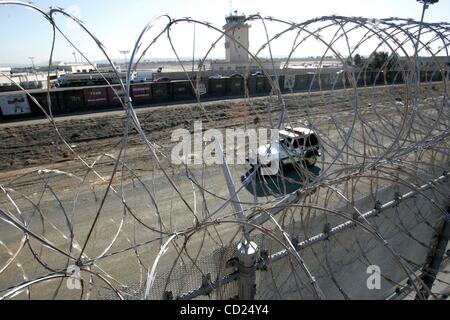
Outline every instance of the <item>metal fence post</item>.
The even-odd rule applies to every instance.
[[[248,240],[244,239],[237,245],[238,269],[239,295],[239,300],[254,300],[256,292],[256,261],[258,250],[257,244]]]

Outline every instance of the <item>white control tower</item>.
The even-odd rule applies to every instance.
[[[249,47],[249,29],[250,25],[245,22],[245,15],[238,15],[236,10],[233,14],[228,15],[230,16],[226,16],[226,24],[222,27],[226,34],[225,45],[226,57],[226,61],[230,63],[247,63],[249,59],[247,51]]]

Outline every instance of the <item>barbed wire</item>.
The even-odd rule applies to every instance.
[[[166,15],[153,19],[140,32],[132,52],[125,83],[102,43],[81,21],[61,8],[52,8],[47,12],[31,4],[14,1],[0,2],[0,10],[10,5],[32,9],[52,26],[53,36],[48,66],[51,70],[57,33],[92,66],[113,90],[122,107],[120,134],[113,144],[85,154],[71,143],[64,124],[53,115],[49,80],[47,94],[48,109],[9,75],[3,73],[40,108],[55,136],[46,137],[53,145],[54,161],[39,160],[39,167],[4,175],[0,182],[0,299],[21,298],[144,299],[181,298],[233,298],[236,294],[236,245],[247,230],[260,249],[256,298],[386,298],[397,288],[413,287],[418,298],[438,297],[415,272],[425,268],[435,235],[440,233],[439,222],[448,221],[448,184],[436,183],[447,179],[449,164],[448,53],[449,23],[425,23],[399,18],[375,19],[339,16],[325,16],[299,23],[257,15],[249,15],[244,22],[262,25],[265,39],[259,48],[249,50],[239,39],[207,22],[189,18],[175,19]],[[231,176],[242,179],[230,195],[220,164],[176,165],[170,162],[172,144],[164,134],[180,127],[176,122],[157,137],[149,127],[157,110],[136,111],[131,98],[131,75],[157,44],[167,40],[173,54],[195,94],[196,103],[184,106],[182,117],[191,114],[180,126],[191,130],[195,120],[204,120],[205,129],[248,128],[281,129],[288,127],[305,126],[317,134],[323,152],[314,166],[295,163],[281,169],[276,175],[261,175],[247,165],[229,165]],[[206,103],[198,90],[212,51],[224,38],[248,53],[247,71],[252,65],[263,71],[271,92],[265,97],[252,97],[248,89],[248,77],[243,78],[245,90],[240,101]],[[193,24],[217,34],[200,60],[195,74],[187,69],[176,48],[175,27]],[[55,21],[57,13],[73,21],[93,40],[116,75],[120,89],[115,88],[89,58],[82,53]],[[327,56],[334,55],[340,70],[317,68],[307,76],[306,91],[298,93],[298,82],[282,86],[280,77],[292,75],[292,66],[303,49],[313,46],[323,49],[317,64],[323,65]],[[377,292],[365,288],[366,266],[381,265],[385,290]],[[280,38],[294,38],[283,54],[284,59],[275,59],[272,49]],[[169,122],[180,109],[172,111],[173,106],[164,106],[160,122]],[[376,68],[371,63],[380,50],[387,50],[387,57]],[[63,150],[71,155],[71,159],[61,163],[54,159]],[[355,54],[362,49],[370,54],[358,64]],[[71,290],[65,282],[80,280],[79,290]],[[239,217],[233,208],[237,198],[245,218]],[[418,56],[429,62],[421,65],[415,51],[416,45]],[[281,30],[271,35],[272,26]],[[74,265],[80,274],[74,278]]]

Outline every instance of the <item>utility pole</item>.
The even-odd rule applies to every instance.
[[[32,65],[32,71],[35,72],[35,68],[34,61],[35,57],[29,57],[30,60]]]
[[[445,217],[440,232],[437,236],[437,242],[431,250],[430,259],[423,269],[423,273],[422,277],[423,285],[420,289],[420,295],[418,291],[415,297],[415,300],[424,299],[428,299],[431,290],[434,282],[439,271],[440,266],[444,256],[448,241],[450,237],[450,225],[447,217]],[[437,3],[440,0],[416,0],[423,4],[421,19],[415,48],[415,55],[417,74],[417,83],[420,83],[420,68],[418,50],[419,52],[419,41],[422,29],[425,12],[429,5]],[[450,206],[447,206],[447,212],[450,212]]]
[[[421,19],[420,23],[417,37],[415,47],[415,57],[417,74],[418,78],[418,83],[420,80],[420,69],[418,52],[419,50],[419,42],[422,29],[425,12],[428,8],[430,4],[434,4],[438,2],[440,0],[417,0],[417,2],[419,2],[423,4]]]
[[[35,75],[36,81],[38,81],[37,75],[35,67],[34,62],[35,57],[29,57],[30,61],[31,59],[32,69],[32,73],[36,74]]]
[[[74,62],[77,63],[76,52],[75,51],[73,52],[72,53],[74,57]]]
[[[249,225],[242,225],[243,236],[237,247],[237,263],[239,287],[239,291],[238,296],[240,300],[254,300],[256,293],[256,261],[259,251],[257,244],[249,239]],[[224,155],[222,147],[219,140],[215,139],[215,143],[216,151],[222,161],[222,166],[224,175],[230,196],[230,200],[236,215],[240,221],[245,222],[246,220],[245,214],[231,174],[231,172]]]
[[[125,68],[127,65],[127,59],[126,55],[131,51],[128,50],[119,50],[120,53],[124,55]]]
[[[195,56],[196,35],[196,24],[194,21],[194,28],[193,32],[194,30],[193,37],[193,48],[192,65],[192,76],[191,76],[193,79],[194,73]]]

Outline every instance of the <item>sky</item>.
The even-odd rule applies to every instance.
[[[109,56],[113,58],[123,58],[118,50],[132,50],[137,36],[150,20],[166,14],[174,18],[188,17],[209,22],[220,29],[223,25],[225,15],[229,13],[231,8],[247,15],[258,13],[264,16],[271,16],[289,21],[300,22],[317,17],[328,15],[360,16],[375,18],[398,17],[420,20],[421,4],[413,0],[373,0],[369,1],[357,0],[316,0],[312,1],[296,0],[217,0],[164,0],[160,1],[148,0],[98,0],[94,1],[76,0],[43,1],[37,0],[31,2],[45,11],[52,7],[62,7],[82,20],[84,24],[103,44]],[[50,24],[34,11],[14,5],[0,5],[0,37],[1,41],[0,66],[23,65],[30,65],[32,56],[35,65],[43,65],[48,61],[52,40],[52,29]],[[195,57],[204,56],[219,34],[200,26],[195,27],[196,32],[194,41],[194,24],[176,24],[170,34],[177,54],[182,57],[192,57],[194,51]],[[102,60],[104,57],[93,41],[77,26],[59,14],[55,20],[66,35],[89,60]],[[441,0],[426,11],[425,22],[449,22],[450,0]],[[72,61],[81,59],[79,53],[73,54],[74,50],[67,41],[58,34],[54,51],[54,61]],[[175,57],[167,36],[163,36],[145,55],[145,59],[160,58],[174,59]],[[250,45],[253,50],[266,39],[262,24],[254,22],[250,30]],[[148,44],[167,22],[164,18],[159,18],[143,42]],[[223,42],[221,39],[209,56],[216,58],[224,58]],[[313,45],[303,48],[299,55],[306,56],[315,54]],[[286,40],[276,47],[274,54],[283,55],[283,49],[291,40]],[[268,26],[270,33],[279,30],[277,26]]]

